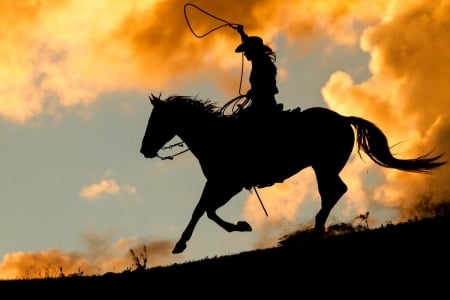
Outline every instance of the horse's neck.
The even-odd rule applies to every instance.
[[[214,132],[214,128],[211,128],[207,121],[202,121],[203,116],[191,115],[194,117],[187,117],[180,119],[178,127],[177,134],[180,138],[189,148],[194,155],[199,154],[196,152],[201,152],[209,147],[209,143],[211,136]]]

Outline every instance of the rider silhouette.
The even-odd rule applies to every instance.
[[[274,51],[268,46],[263,44],[263,39],[257,36],[249,36],[245,33],[242,25],[238,25],[236,29],[240,34],[242,43],[235,49],[236,54],[243,52],[247,60],[251,62],[252,68],[249,76],[250,88],[246,95],[247,98],[251,100],[250,104],[246,109],[247,112],[263,113],[268,113],[282,109],[282,103],[277,107],[275,96],[278,92],[276,82],[277,68],[274,63],[276,56]]]
[[[253,185],[260,187],[265,187],[270,186],[277,182],[282,182],[282,179],[277,179],[272,172],[267,173],[267,168],[275,172],[274,167],[276,164],[274,145],[264,144],[266,134],[274,135],[276,128],[272,122],[277,120],[275,112],[283,111],[283,104],[277,104],[275,96],[278,92],[276,81],[277,69],[274,63],[276,56],[273,50],[268,46],[263,44],[262,38],[255,36],[249,36],[245,33],[242,25],[238,25],[235,29],[240,33],[242,43],[235,49],[236,54],[243,52],[248,61],[251,61],[252,67],[249,77],[250,88],[245,96],[250,100],[250,104],[244,109],[245,115],[250,117],[249,128],[258,142],[255,144],[262,148],[259,152],[259,163],[253,166],[252,170],[258,179],[256,183],[253,183],[246,187],[248,190]]]

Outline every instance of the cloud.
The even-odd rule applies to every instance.
[[[99,183],[93,184],[83,188],[80,192],[80,196],[87,199],[94,199],[104,194],[109,194],[111,195],[119,193],[120,188],[117,184],[114,179],[111,179],[107,180],[101,180]]]
[[[253,227],[262,227],[265,222],[272,223],[276,226],[281,222],[287,222],[291,223],[295,221],[300,207],[305,204],[304,201],[309,197],[313,197],[316,190],[314,174],[311,169],[305,169],[304,171],[280,184],[277,184],[269,188],[262,189],[256,194],[253,190],[246,203],[244,210],[244,217],[250,221]],[[266,217],[264,209],[270,217]]]
[[[335,71],[322,89],[322,95],[330,108],[344,115],[357,115],[377,124],[387,136],[394,155],[400,158],[414,158],[432,151],[436,155],[444,152],[443,161],[448,160],[448,153],[444,153],[450,147],[450,88],[447,81],[450,76],[450,53],[447,48],[450,41],[450,1],[386,1],[304,2],[311,10],[295,10],[299,14],[308,11],[310,15],[297,18],[305,26],[300,26],[291,19],[292,14],[286,14],[288,35],[294,43],[299,36],[310,34],[309,38],[328,36],[336,44],[349,44],[359,40],[361,49],[369,53],[371,78],[356,84],[350,74],[342,71]],[[346,222],[351,221],[357,215],[370,211],[369,226],[378,226],[389,221],[402,221],[414,217],[426,217],[434,215],[441,207],[448,207],[450,191],[448,187],[450,168],[447,164],[433,171],[432,175],[415,174],[379,167],[363,154],[363,160],[355,152],[341,174],[349,189],[331,212],[328,223],[338,220]],[[244,215],[251,220],[261,238],[255,245],[265,245],[273,242],[273,227],[270,222],[279,227],[283,219],[290,221],[299,220],[306,224],[318,211],[320,206],[305,212],[305,197],[313,197],[305,192],[294,195],[297,187],[292,186],[284,190],[290,183],[270,188],[270,220],[264,221],[257,200],[253,195],[248,198]],[[307,181],[299,185],[301,191],[315,192],[312,184],[315,179],[310,173]],[[335,27],[340,33],[344,25],[343,36],[331,37]],[[304,179],[300,173],[289,180]],[[303,20],[310,20],[311,26],[307,27]]]
[[[133,195],[137,195],[137,190],[134,186],[130,185],[118,185],[114,179],[104,179],[99,182],[85,187],[80,191],[79,195],[83,198],[90,200],[94,200],[99,198],[105,195],[116,195],[123,191],[129,194]]]
[[[83,240],[86,244],[87,250],[83,252],[67,251],[55,248],[44,251],[30,252],[16,252],[5,255],[0,263],[0,279],[13,279],[50,278],[65,276],[73,276],[80,275],[84,276],[101,275],[110,272],[119,273],[128,270],[132,271],[136,269],[136,262],[134,256],[138,259],[142,267],[145,263],[146,268],[158,266],[166,266],[181,261],[182,257],[172,255],[171,253],[174,243],[173,241],[152,239],[122,238],[112,242],[113,239],[111,233],[100,234],[93,231],[85,231],[82,235]],[[130,251],[133,250],[134,255]]]
[[[240,61],[232,50],[239,41],[239,36],[231,29],[226,27],[201,39],[195,38],[187,27],[183,12],[184,3],[177,0],[152,1],[140,0],[122,2],[102,0],[96,1],[49,1],[34,2],[13,1],[0,3],[0,27],[9,29],[1,35],[0,66],[0,116],[6,120],[22,124],[43,114],[51,114],[60,107],[89,106],[101,93],[128,90],[174,90],[184,81],[204,79],[230,92],[230,71],[239,69]],[[391,1],[387,0],[311,1],[290,0],[284,1],[216,1],[201,0],[192,2],[207,11],[231,22],[244,24],[248,34],[263,36],[265,42],[276,48],[275,40],[279,36],[286,37],[288,45],[300,54],[309,50],[312,41],[326,39],[332,47],[338,45],[360,45],[370,56],[371,79],[356,84],[349,74],[339,70],[332,74],[322,90],[323,97],[330,108],[344,114],[359,115],[377,124],[387,135],[395,153],[402,157],[415,157],[434,149],[438,153],[450,148],[450,89],[448,83],[450,68],[450,53],[447,48],[450,41],[450,2],[446,0]],[[357,203],[344,199],[346,206],[341,208],[343,212],[365,213],[368,208],[381,206],[398,210],[400,218],[423,214],[423,207],[439,206],[448,194],[449,167],[445,166],[430,176],[369,167],[365,164],[361,165],[358,157],[346,166],[352,170],[350,189],[362,197]],[[284,219],[293,220],[299,207],[303,207],[302,189],[283,185],[273,190],[273,197],[280,200],[266,206],[277,222]],[[189,19],[194,30],[199,34],[223,24],[190,8]],[[113,181],[106,179],[82,190],[81,195],[94,198],[105,193],[115,194],[120,186]],[[264,228],[266,222],[260,220],[261,208],[253,194],[246,205],[245,215]],[[368,186],[366,172],[376,175],[376,180]],[[309,178],[305,188],[311,189]]]
[[[339,72],[333,73],[322,91],[325,99],[330,107],[344,114],[359,115],[377,124],[387,135],[394,153],[400,158],[413,158],[434,150],[433,154],[442,153],[450,147],[449,135],[450,131],[450,89],[447,83],[450,72],[450,57],[447,46],[450,41],[450,1],[412,1],[398,5],[391,5],[381,21],[365,29],[361,39],[361,47],[371,55],[370,68],[373,76],[361,84],[355,84],[347,73]],[[379,186],[375,187],[369,197],[386,207],[393,207],[399,210],[400,218],[428,216],[433,209],[448,201],[449,191],[446,181],[450,173],[450,168],[446,165],[440,169],[433,172],[433,176],[406,173],[394,170],[382,170],[384,178]],[[427,211],[422,210],[425,201],[429,207]],[[448,160],[445,155],[442,160]]]
[[[183,9],[185,3],[175,0],[156,1],[134,0],[123,2],[101,0],[93,2],[68,0],[64,1],[43,1],[9,2],[0,4],[0,26],[7,29],[0,37],[1,48],[0,55],[0,117],[12,122],[22,124],[42,114],[56,114],[58,109],[89,105],[96,100],[101,93],[129,90],[174,90],[187,79],[204,78],[214,85],[227,89],[231,80],[229,70],[238,70],[240,62],[233,50],[240,41],[239,35],[228,26],[213,32],[202,39],[197,39],[188,28]],[[267,1],[214,1],[201,0],[192,2],[205,11],[229,22],[244,24],[248,34],[264,36],[266,42],[275,48],[274,39],[280,33],[286,35],[292,46],[301,49],[308,39],[325,36],[340,44],[353,44],[357,42],[358,28],[354,23],[370,21],[376,18],[385,5],[385,1],[350,1],[341,2],[289,0],[281,2]],[[192,6],[186,11],[190,25],[197,34],[203,34],[225,23],[200,12]]]

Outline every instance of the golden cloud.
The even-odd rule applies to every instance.
[[[164,266],[175,263],[180,261],[182,257],[174,257],[171,253],[174,243],[173,241],[163,240],[148,239],[149,241],[133,238],[123,238],[118,240],[112,244],[110,243],[111,237],[111,233],[101,234],[90,231],[83,232],[83,238],[87,245],[88,250],[85,252],[70,252],[55,248],[44,251],[30,252],[16,252],[5,255],[0,263],[0,277],[2,280],[13,279],[52,278],[67,276],[99,276],[109,272],[119,273],[128,270],[132,271],[139,267],[151,268],[157,266]]]
[[[135,0],[124,2],[99,1],[91,2],[69,0],[63,1],[35,1],[8,2],[0,4],[0,27],[9,29],[0,36],[2,47],[0,51],[0,116],[13,122],[23,123],[43,113],[53,114],[55,107],[70,107],[95,101],[100,93],[137,89],[167,89],[176,84],[177,79],[192,78],[201,73],[210,80],[222,70],[240,67],[233,50],[240,40],[237,33],[228,26],[220,30],[220,34],[213,32],[201,40],[194,37],[187,25],[184,13],[184,3],[177,0],[153,1]],[[218,20],[200,11],[194,6],[187,7],[186,13],[190,26],[199,36],[227,23],[221,22],[244,23],[247,33],[265,36],[265,41],[273,46],[273,37],[282,31],[292,43],[301,38],[328,36],[340,44],[357,43],[358,31],[354,23],[375,19],[384,6],[385,1],[359,1],[331,2],[324,0],[310,2],[289,0],[282,3],[271,1],[216,1],[198,0],[191,3],[222,20]],[[219,74],[215,83],[222,84]]]
[[[447,83],[450,69],[450,58],[447,46],[450,41],[450,1],[413,1],[399,5],[391,5],[383,18],[377,23],[366,29],[361,38],[361,47],[372,55],[370,64],[372,76],[368,81],[355,85],[349,75],[342,72],[333,73],[322,92],[329,106],[344,114],[359,115],[377,124],[387,135],[394,153],[400,158],[412,158],[435,150],[434,154],[442,153],[450,147],[449,133],[450,89]],[[383,182],[368,196],[384,206],[397,208],[402,219],[414,216],[422,217],[430,214],[435,206],[448,202],[449,190],[445,182],[450,174],[450,167],[444,166],[429,177],[422,174],[413,174],[390,170],[381,170],[385,175]],[[427,212],[421,211],[424,206],[429,206]]]

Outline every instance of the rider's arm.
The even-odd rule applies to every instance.
[[[242,42],[245,42],[248,37],[248,35],[244,32],[244,28],[243,25],[237,25],[236,31],[237,30],[241,37]]]

